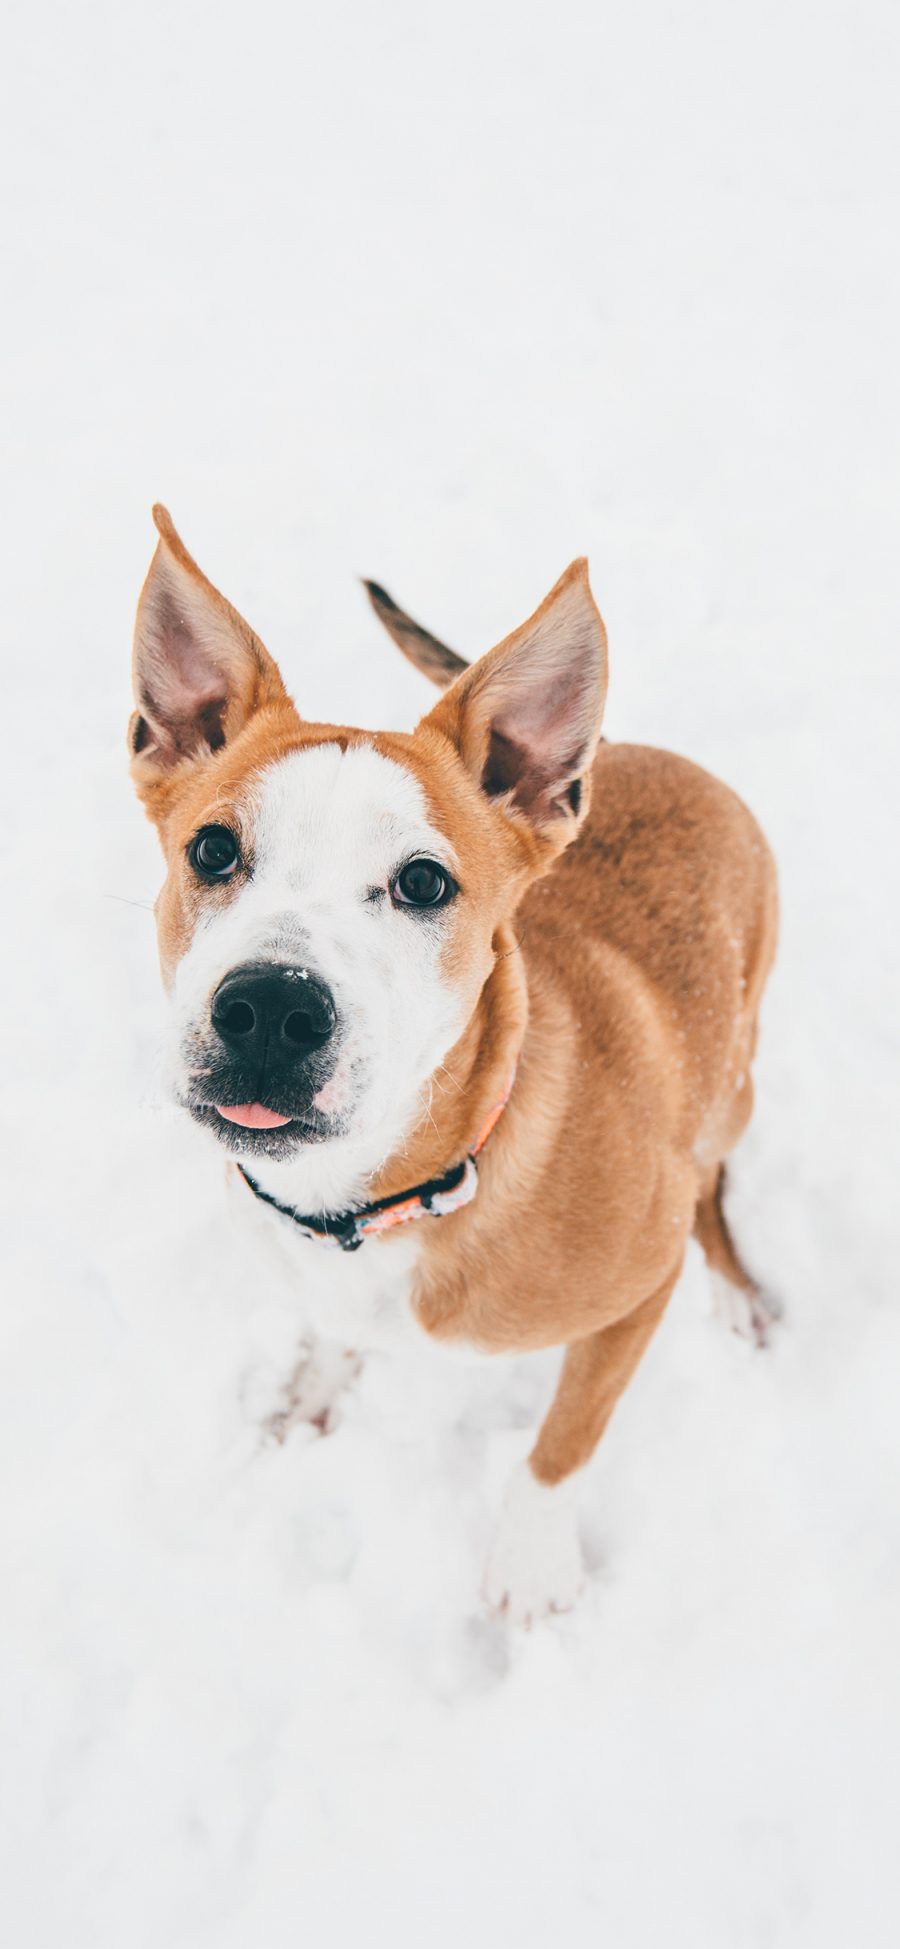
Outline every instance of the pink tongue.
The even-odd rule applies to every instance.
[[[292,1120],[288,1117],[281,1115],[257,1102],[247,1104],[234,1106],[216,1105],[218,1114],[227,1121],[252,1129],[269,1129],[284,1126]]]

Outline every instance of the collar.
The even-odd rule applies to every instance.
[[[341,1213],[316,1216],[305,1215],[266,1192],[239,1163],[237,1169],[247,1185],[256,1197],[290,1219],[304,1236],[346,1251],[355,1251],[369,1238],[426,1215],[439,1217],[460,1210],[474,1199],[478,1186],[477,1159],[497,1124],[509,1099],[515,1078],[515,1067],[501,1097],[495,1104],[465,1158],[440,1178],[433,1179],[402,1192]]]

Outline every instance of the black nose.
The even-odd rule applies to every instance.
[[[211,1015],[215,1029],[228,1048],[253,1060],[279,1066],[298,1060],[326,1044],[336,1026],[336,1013],[331,993],[325,984],[306,970],[266,964],[237,968],[224,979],[212,998]]]

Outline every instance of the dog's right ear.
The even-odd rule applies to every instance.
[[[246,622],[204,576],[183,545],[165,508],[156,504],[152,514],[160,539],[139,599],[134,642],[133,678],[136,709],[128,726],[133,775],[139,791],[148,796],[185,762],[208,756],[233,738],[259,708],[289,701],[276,665]]]
[[[542,849],[556,853],[569,843],[582,822],[589,802],[590,770],[598,742],[607,686],[607,633],[591,592],[586,559],[575,560],[528,621],[458,677],[422,723],[448,738],[485,794],[505,815],[530,828]]]

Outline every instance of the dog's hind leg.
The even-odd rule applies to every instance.
[[[773,1326],[781,1315],[776,1301],[764,1293],[742,1262],[725,1215],[724,1204],[726,1173],[724,1163],[712,1167],[701,1189],[694,1220],[694,1233],[704,1253],[712,1277],[716,1310],[730,1328],[762,1348],[768,1344]]]

